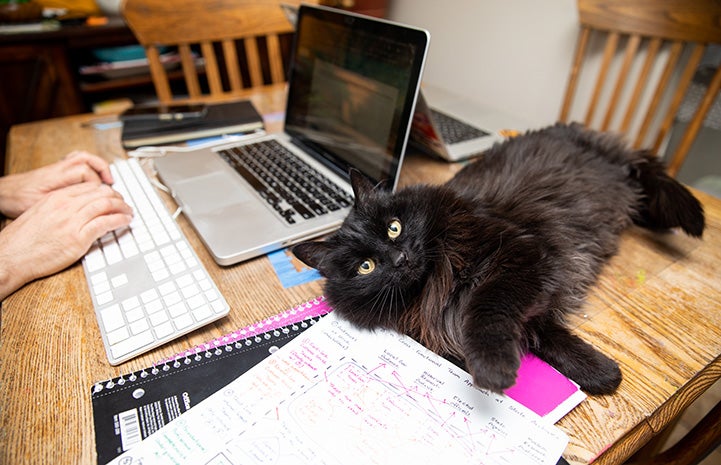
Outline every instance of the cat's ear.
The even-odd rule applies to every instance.
[[[350,172],[351,184],[356,201],[356,205],[364,203],[370,193],[374,190],[374,186],[371,181],[359,171],[351,167]]]
[[[332,248],[326,242],[310,241],[308,242],[303,242],[291,247],[291,250],[296,257],[307,265],[318,270],[323,276],[328,277],[327,273],[328,269],[324,266],[326,257]]]

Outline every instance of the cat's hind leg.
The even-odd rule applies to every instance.
[[[622,376],[620,369],[617,363],[574,334],[562,324],[554,322],[546,322],[543,327],[536,335],[536,339],[530,348],[533,353],[579,385],[587,393],[593,395],[612,394],[621,382]]]

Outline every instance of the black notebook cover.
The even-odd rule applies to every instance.
[[[248,99],[234,102],[207,105],[207,112],[204,117],[179,120],[141,120],[120,118],[123,123],[121,140],[124,148],[133,148],[179,142],[195,139],[229,134],[248,133],[263,129],[264,125],[262,117]]]
[[[183,357],[129,374],[94,384],[91,393],[98,463],[104,465],[189,409],[225,386],[291,340],[321,317],[314,317],[206,351]]]

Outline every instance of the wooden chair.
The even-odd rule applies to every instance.
[[[561,121],[568,121],[583,68],[587,70],[588,58],[595,50],[589,45],[600,39],[604,44],[592,93],[585,111],[584,123],[590,127],[624,133],[635,146],[651,147],[657,153],[666,140],[677,113],[708,44],[721,44],[721,4],[716,0],[577,0],[581,30],[560,116]],[[671,176],[676,175],[721,87],[721,66],[715,73],[683,136],[673,152],[666,157]],[[661,63],[662,71],[654,73],[656,63]],[[605,112],[598,113],[605,103]]]
[[[301,0],[125,0],[121,8],[122,15],[139,42],[144,47],[149,61],[152,78],[159,101],[163,103],[186,101],[215,100],[244,97],[262,87],[285,82],[286,77],[281,39],[290,37],[295,27],[286,17],[281,4],[297,6]],[[160,46],[177,48],[180,58],[185,86],[174,95],[168,72],[162,63]]]

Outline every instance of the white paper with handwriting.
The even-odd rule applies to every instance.
[[[469,374],[432,353],[409,338],[387,331],[366,332],[357,330],[335,315],[330,314],[271,356],[222,389],[110,463],[123,465],[176,464],[240,465],[253,464],[326,464],[469,463],[491,465],[556,464],[568,441],[564,433],[512,399],[472,387]]]

